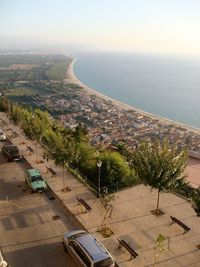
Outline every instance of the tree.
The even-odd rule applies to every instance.
[[[16,104],[12,104],[10,107],[10,116],[13,121],[15,124],[19,124],[19,123],[22,119],[22,114],[23,110],[21,106]]]
[[[155,213],[159,215],[159,205],[160,193],[164,190],[168,190],[170,191],[174,189],[179,188],[187,184],[185,180],[186,175],[183,174],[186,167],[188,155],[187,149],[180,150],[175,146],[170,146],[168,142],[164,141],[162,144],[158,142],[151,144],[147,142],[141,143],[133,154],[132,156],[131,163],[139,177],[143,181],[145,185],[148,185],[153,188],[157,189],[158,193],[157,202]]]
[[[31,115],[30,119],[30,123],[31,123],[28,127],[28,131],[29,131],[28,135],[31,139],[35,140],[36,144],[36,151],[37,163],[39,162],[38,159],[38,143],[41,143],[42,139],[45,134],[46,131],[50,128],[51,124],[51,120],[48,113],[46,112],[42,112],[41,110],[37,109]]]
[[[131,169],[130,168],[128,164],[121,155],[117,152],[106,151],[100,156],[101,162],[102,160],[101,173],[101,186],[105,186],[109,185],[114,184],[125,181],[126,179],[132,175]]]
[[[115,196],[113,195],[107,195],[101,198],[101,202],[104,208],[105,208],[105,212],[102,220],[100,229],[97,231],[100,232],[104,237],[108,237],[112,235],[113,233],[109,226],[110,221],[112,216],[113,210],[113,206],[111,202],[114,200]]]
[[[86,141],[87,139],[87,131],[85,127],[80,123],[79,124],[75,129],[74,134],[74,136],[75,140],[79,143],[83,141]]]
[[[194,191],[192,195],[192,199],[193,203],[192,206],[195,211],[197,215],[197,217],[200,217],[200,186],[198,189],[194,189]]]
[[[91,177],[95,175],[96,167],[96,163],[97,153],[94,147],[93,147],[88,143],[82,142],[77,145],[78,151],[78,158],[76,163],[75,164],[83,174],[89,176],[87,177]]]
[[[69,165],[69,164],[75,160],[77,153],[76,147],[75,143],[73,139],[64,139],[61,134],[56,134],[58,135],[51,136],[56,139],[54,139],[54,147],[52,148],[48,151],[50,155],[52,155],[55,160],[55,163],[61,165],[63,168],[63,191],[64,191],[66,187],[65,184],[65,170]]]
[[[130,158],[130,153],[128,149],[128,144],[127,146],[126,142],[121,140],[122,141],[117,142],[115,145],[116,150],[127,160]]]

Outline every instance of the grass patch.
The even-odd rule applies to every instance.
[[[51,66],[49,70],[46,70],[45,74],[47,75],[50,80],[58,80],[60,81],[66,78],[67,64],[68,63],[56,63],[58,64],[54,64],[52,67]]]
[[[21,88],[17,88],[9,89],[7,93],[8,96],[21,96],[28,95],[26,96],[35,95],[38,93],[35,89],[27,87],[19,87]]]

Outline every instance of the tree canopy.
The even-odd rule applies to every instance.
[[[172,190],[185,185],[186,184],[184,171],[186,167],[188,155],[187,149],[179,150],[176,145],[172,146],[166,141],[162,143],[156,142],[151,144],[147,142],[141,143],[132,156],[131,163],[136,172],[145,185],[149,185],[149,186],[158,190],[157,212],[158,211],[159,199],[159,193],[164,190]]]
[[[128,178],[132,176],[133,173],[132,172],[129,165],[128,164],[121,155],[117,152],[105,151],[101,156],[100,158],[102,162],[101,173],[101,183],[102,185],[111,184],[118,182],[120,182],[119,183],[124,181]]]
[[[200,216],[200,186],[199,188],[194,190],[192,196],[193,205],[192,206],[196,213],[199,218]]]

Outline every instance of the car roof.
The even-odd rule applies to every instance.
[[[86,233],[87,234],[82,234],[75,237],[75,239],[80,245],[91,257],[95,262],[110,257],[110,256],[103,246],[99,243],[93,235]]]
[[[30,176],[37,176],[41,175],[38,169],[34,168],[36,169],[28,169],[27,171]]]

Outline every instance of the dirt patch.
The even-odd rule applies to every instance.
[[[109,237],[115,233],[111,230],[112,229],[108,227],[104,227],[100,229],[96,232],[98,232],[105,238]]]
[[[52,218],[54,221],[60,219],[60,216],[56,215],[55,214]]]
[[[153,215],[160,216],[164,214],[164,212],[163,211],[159,209],[160,210],[154,209],[156,210],[152,210],[151,212]]]
[[[60,190],[63,192],[70,192],[72,190],[68,187],[66,187]]]

